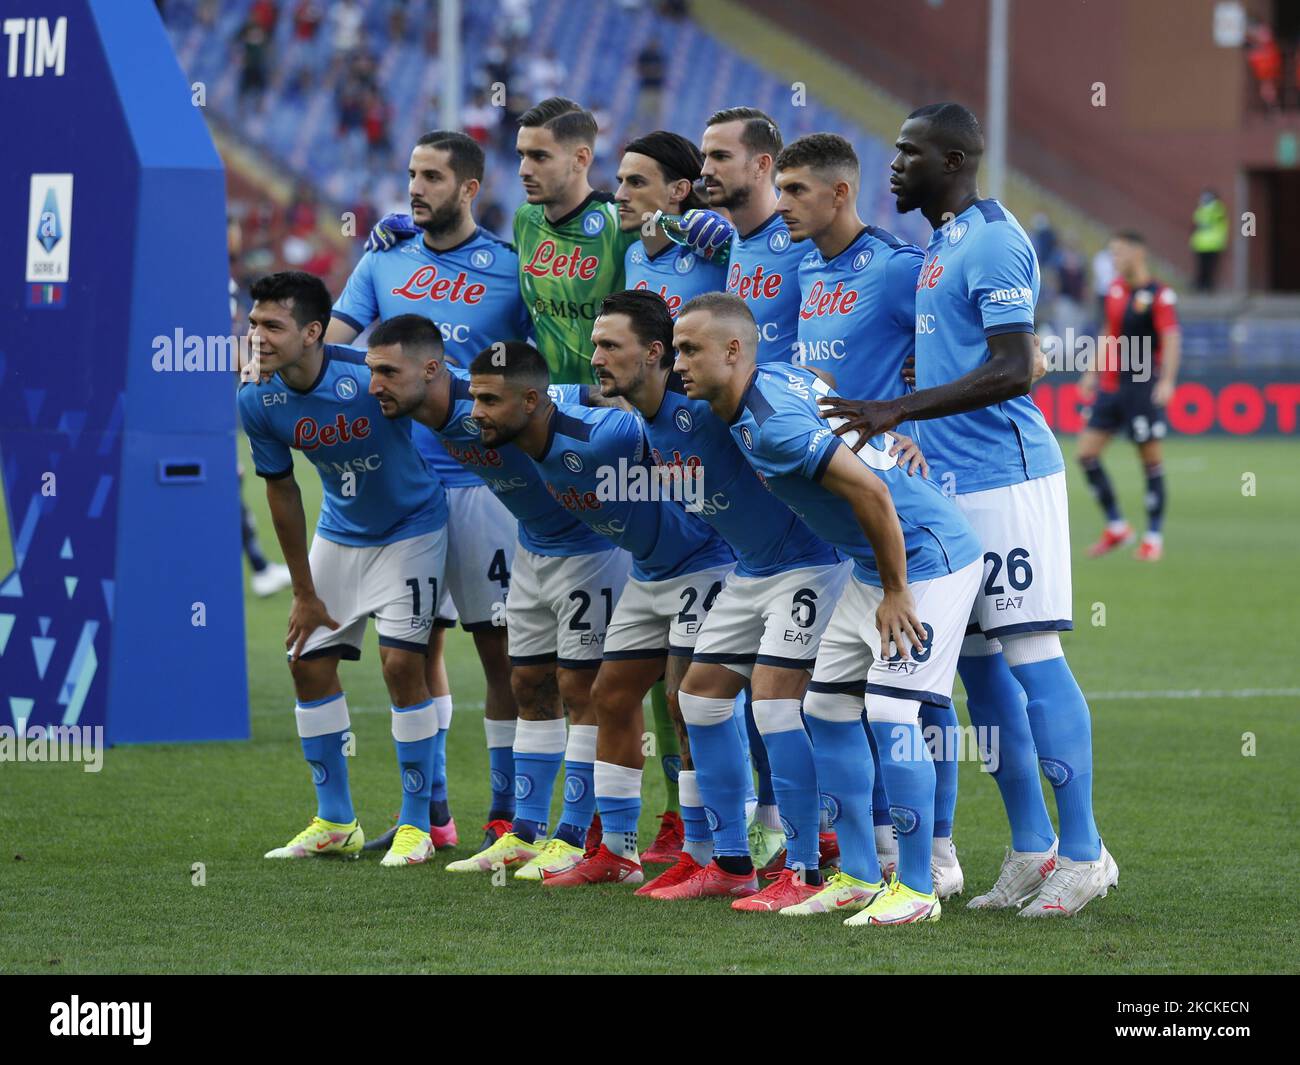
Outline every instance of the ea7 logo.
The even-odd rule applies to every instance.
[[[6,76],[10,78],[21,77],[42,77],[51,69],[55,77],[62,77],[65,72],[67,17],[58,17],[51,32],[48,18],[6,18],[3,23],[3,33],[8,39]],[[19,43],[22,39],[23,67],[21,76],[18,71]]]
[[[279,404],[287,404],[287,393],[279,392],[273,392],[261,396],[264,406],[269,406]]]

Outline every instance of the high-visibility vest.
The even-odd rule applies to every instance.
[[[1221,252],[1226,248],[1228,240],[1228,219],[1226,209],[1222,201],[1217,198],[1206,203],[1198,204],[1193,214],[1194,230],[1190,239],[1190,246],[1194,252]]]

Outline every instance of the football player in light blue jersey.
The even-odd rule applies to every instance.
[[[800,265],[799,349],[795,362],[818,372],[842,395],[883,399],[899,397],[907,390],[901,370],[913,358],[915,343],[914,305],[916,281],[923,259],[921,250],[888,232],[863,223],[856,208],[860,176],[858,157],[847,140],[832,133],[806,135],[783,149],[777,160],[778,208],[794,239],[814,244]],[[964,879],[951,838],[957,795],[956,729],[959,723],[954,707],[922,704],[922,722],[926,735],[946,740],[931,746],[938,779],[932,869],[936,892],[942,900],[962,891]],[[885,868],[897,860],[897,845],[881,773],[877,773],[873,804],[878,852]],[[909,422],[899,427],[907,433],[917,432]]]
[[[996,200],[980,198],[976,182],[984,135],[974,114],[956,103],[925,106],[909,115],[899,133],[891,180],[900,213],[919,208],[935,229],[918,282],[916,301],[916,392],[891,400],[838,400],[825,404],[826,415],[848,417],[840,430],[872,434],[909,419],[923,420],[928,457],[982,539],[986,571],[961,663],[973,724],[996,727],[1001,738],[998,782],[1012,828],[1012,849],[992,890],[970,902],[972,907],[1009,907],[1031,900],[1019,913],[1032,917],[1073,915],[1116,883],[1119,869],[1099,837],[1092,810],[1093,767],[1089,708],[1062,652],[1058,633],[1072,628],[1068,511],[1061,450],[1028,394],[1038,366],[1033,315],[1041,281],[1033,245],[1015,218]],[[1055,791],[1060,829],[1058,845],[1041,793],[1034,757]]]
[[[599,797],[603,840],[594,853],[566,872],[544,876],[543,886],[569,887],[602,882],[640,883],[643,879],[637,848],[643,754],[642,699],[662,675],[671,705],[703,621],[735,561],[730,548],[703,521],[691,514],[655,478],[640,417],[628,411],[553,402],[548,393],[549,373],[544,357],[529,345],[513,343],[480,353],[471,366],[471,392],[484,443],[495,448],[512,442],[533,459],[554,498],[580,521],[632,555],[632,574],[616,604],[611,597],[591,608],[605,611],[608,623],[603,660],[591,692],[598,718],[595,793]]]
[[[807,250],[796,245],[777,209],[777,198],[773,184],[776,158],[783,147],[780,132],[769,116],[754,107],[735,107],[716,112],[708,120],[701,144],[705,159],[702,175],[711,210],[693,211],[683,221],[686,241],[700,251],[728,243],[727,289],[747,301],[760,329],[759,363],[792,361],[796,350],[799,305],[798,267]],[[731,221],[716,212],[726,210]]]
[[[703,291],[722,291],[726,284],[725,251],[710,258],[688,246],[677,244],[650,222],[657,210],[675,216],[705,206],[692,186],[699,178],[704,156],[696,146],[678,134],[660,130],[628,143],[616,174],[619,184],[615,194],[621,226],[626,231],[641,229],[641,239],[627,250],[625,257],[625,283],[628,289],[652,291],[662,297],[674,316],[683,303]]]
[[[681,380],[670,369],[673,357],[673,319],[664,300],[652,292],[627,291],[606,296],[593,329],[593,369],[602,398],[625,398],[642,417],[654,464],[667,484],[677,480],[696,489],[690,506],[732,546],[738,561],[703,624],[679,696],[684,759],[681,783],[687,832],[681,859],[666,873],[639,891],[662,901],[718,896],[731,898],[736,909],[775,912],[794,893],[815,891],[819,885],[819,804],[810,742],[802,728],[769,739],[781,810],[789,827],[788,850],[773,879],[759,892],[746,831],[745,754],[732,706],[753,673],[755,713],[763,724],[794,715],[824,627],[848,573],[839,556],[764,487],[706,402],[686,397]]]
[[[625,283],[628,288],[657,292],[668,304],[673,313],[685,301],[701,291],[720,290],[725,286],[725,250],[707,254],[671,241],[662,230],[650,223],[657,211],[678,215],[704,206],[693,185],[699,178],[703,157],[698,148],[681,135],[658,130],[628,144],[616,172],[619,184],[614,197],[623,231],[640,231],[642,237],[625,252]],[[668,786],[668,808],[660,815],[661,829],[655,841],[641,856],[644,863],[675,863],[685,840],[685,830],[679,810],[682,753],[661,684],[652,691],[652,718],[657,752]]]
[[[322,343],[331,308],[328,291],[318,278],[298,271],[264,276],[251,287],[250,337],[268,382],[262,385],[245,384],[237,396],[241,421],[250,441],[256,472],[266,480],[268,502],[281,548],[294,582],[286,645],[297,698],[296,721],[317,794],[318,811],[306,828],[267,858],[295,858],[334,853],[357,857],[365,841],[351,803],[346,756],[352,743],[349,714],[337,671],[340,658],[359,659],[368,616],[375,616],[382,670],[392,702],[391,724],[403,787],[399,826],[382,865],[395,866],[423,863],[434,851],[429,822],[437,718],[425,677],[425,655],[445,562],[447,513],[442,485],[414,446],[408,424],[389,422],[370,393],[370,374],[357,351]],[[309,552],[301,494],[293,474],[293,450],[303,452],[320,473],[324,500]]]
[[[825,383],[805,368],[755,366],[756,327],[746,303],[730,294],[707,294],[684,306],[674,331],[678,368],[690,397],[706,399],[765,484],[818,535],[853,559],[853,576],[837,605],[821,643],[803,707],[813,739],[817,778],[838,835],[842,871],[817,892],[794,898],[779,912],[799,915],[860,910],[848,924],[893,924],[937,920],[942,910],[930,874],[936,776],[920,723],[921,703],[950,704],[956,663],[980,576],[980,547],[967,521],[935,485],[904,470],[884,436],[864,442],[859,456],[843,445],[818,414],[817,396],[833,394]],[[872,760],[861,722],[864,691],[868,721],[878,747],[899,842],[898,872],[888,884],[882,879],[871,817]],[[797,713],[785,727],[798,728]]]
[[[517,284],[518,256],[512,247],[478,227],[471,210],[484,176],[484,155],[478,144],[461,132],[438,130],[422,135],[411,152],[408,174],[414,234],[399,240],[387,255],[373,250],[363,255],[334,306],[326,341],[347,344],[372,323],[408,313],[420,314],[439,325],[449,365],[465,368],[476,353],[497,340],[528,338],[532,327]],[[516,543],[513,522],[480,480],[456,461],[427,428],[417,422],[411,425],[414,440],[446,486],[449,515],[446,581],[436,612],[428,662],[428,680],[440,721],[436,755],[432,831],[436,847],[454,847],[459,837],[447,802],[445,743],[454,708],[443,656],[446,629],[458,620],[471,634],[486,677],[485,726],[493,781],[514,780],[508,761],[516,718],[505,631],[501,624]],[[493,788],[487,833],[495,840],[501,822],[509,822],[513,813],[514,795]],[[386,842],[383,838],[367,843],[367,850]]]
[[[443,342],[436,326],[425,317],[407,314],[390,319],[371,332],[366,360],[372,371],[372,388],[390,418],[409,416],[429,428],[461,466],[478,478],[518,523],[519,543],[503,619],[509,636],[510,678],[520,711],[512,761],[489,751],[494,790],[519,799],[513,816],[491,826],[491,836],[474,856],[449,863],[451,872],[491,872],[494,868],[514,867],[518,879],[539,880],[544,871],[565,871],[582,857],[594,799],[591,788],[596,732],[590,689],[602,656],[607,621],[599,604],[617,599],[626,580],[630,557],[564,511],[554,499],[532,460],[515,446],[488,447],[473,416],[469,371],[445,365]],[[564,808],[552,839],[546,840],[552,793],[562,757],[565,763]],[[566,735],[563,712],[567,708],[572,726]]]

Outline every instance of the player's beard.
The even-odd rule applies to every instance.
[[[419,227],[429,236],[436,238],[452,231],[460,224],[461,218],[458,206],[454,204],[447,204],[438,208],[428,206],[429,217],[426,221],[419,223]]]
[[[726,194],[720,199],[709,198],[709,208],[733,211],[748,204],[751,197],[751,188],[743,187]]]

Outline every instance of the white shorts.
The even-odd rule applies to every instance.
[[[478,631],[506,625],[505,604],[511,578],[511,568],[517,543],[517,521],[486,484],[447,488],[448,520],[448,541],[445,585],[437,607],[434,624],[439,627],[453,627],[458,619],[466,631]]]
[[[853,566],[848,561],[830,565],[800,568],[765,577],[745,577],[729,575],[698,636],[692,661],[722,664],[748,678],[756,664],[812,670],[824,632]]]
[[[880,635],[876,625],[876,611],[883,598],[883,589],[850,578],[822,639],[809,690],[852,695],[874,694],[950,707],[954,675],[965,634],[966,621],[981,578],[981,564],[977,560],[957,572],[909,584],[918,616],[930,637],[927,648],[913,649],[906,660],[896,653],[888,659],[882,659]]]
[[[705,619],[722,590],[723,584],[735,566],[728,564],[669,579],[654,581],[628,580],[618,604],[606,638],[605,657],[610,660],[652,658],[671,654],[690,657]]]
[[[1064,472],[1000,488],[954,496],[954,501],[972,526],[984,549],[984,575],[967,631],[994,638],[1027,632],[1072,630],[1072,591],[1068,504]]]
[[[521,546],[516,550],[510,593],[506,603],[508,650],[512,666],[552,663],[567,669],[598,668],[604,651],[607,630],[631,568],[631,556],[621,548],[567,557],[541,556]]]
[[[309,564],[317,595],[339,628],[335,630],[322,626],[309,635],[300,658],[314,658],[337,654],[348,660],[359,660],[368,616],[374,616],[380,645],[426,654],[432,623],[433,609],[442,588],[448,535],[444,529],[372,548],[342,545],[316,535],[309,550]]]

